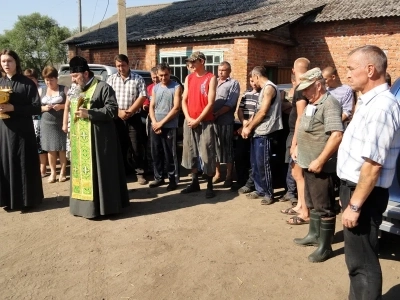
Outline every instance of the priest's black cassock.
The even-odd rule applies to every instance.
[[[31,80],[20,74],[15,74],[11,78],[5,77],[0,79],[0,87],[12,87],[12,92],[9,103],[14,105],[14,111],[6,113],[12,118],[6,119],[0,119],[0,207],[5,207],[18,210],[36,206],[43,200],[43,191],[39,163],[39,159],[36,141],[32,119],[32,115],[41,115],[41,110],[40,99],[38,93],[37,88]]]

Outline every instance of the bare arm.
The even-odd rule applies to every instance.
[[[297,145],[297,133],[300,122],[301,116],[302,115],[304,110],[307,105],[307,101],[303,99],[296,101],[297,115],[297,117],[295,125],[295,129],[291,147],[290,152],[291,154],[294,150],[294,149]]]
[[[210,80],[208,95],[208,102],[205,108],[204,108],[202,112],[196,120],[195,119],[196,123],[199,123],[212,111],[215,100],[216,95],[217,81],[215,76],[213,76]]]
[[[154,95],[154,96],[150,102],[149,109],[149,116],[152,123],[153,124],[157,123],[156,122],[155,115],[155,106],[156,92],[155,94],[154,89],[153,87],[152,95]]]
[[[67,97],[64,110],[63,117],[63,124],[62,129],[66,134],[68,131],[68,121],[70,109],[70,102],[69,97]]]
[[[187,105],[188,95],[188,77],[186,77],[184,85],[184,91],[182,97],[182,110],[187,121],[189,121],[189,119],[191,119],[188,113]]]
[[[258,125],[262,122],[271,106],[273,100],[276,94],[276,92],[275,88],[269,85],[265,88],[263,97],[260,109],[257,112],[252,119],[246,126],[251,132],[257,125]]]

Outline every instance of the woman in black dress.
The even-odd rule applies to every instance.
[[[13,50],[1,50],[0,55],[1,69],[7,76],[0,78],[0,88],[12,88],[9,103],[0,104],[0,112],[9,114],[10,118],[0,120],[0,207],[6,207],[9,209],[24,209],[35,206],[41,202],[43,198],[43,191],[40,173],[36,141],[32,119],[32,115],[37,115],[41,113],[40,100],[36,86],[32,81],[23,75],[18,55]]]

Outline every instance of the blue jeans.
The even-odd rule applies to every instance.
[[[270,139],[267,135],[262,137],[255,137],[251,138],[251,149],[250,153],[251,159],[251,164],[253,172],[254,182],[256,191],[260,196],[272,198],[273,196],[273,185],[271,169],[270,162],[271,153],[270,144]]]

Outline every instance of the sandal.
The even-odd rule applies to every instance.
[[[66,176],[60,175],[59,178],[59,182],[65,182],[67,180]]]
[[[262,197],[263,196],[261,196],[255,191],[252,192],[247,194],[246,197],[250,199],[258,199]]]
[[[284,209],[280,211],[282,213],[288,215],[296,215],[299,213],[296,211],[291,207],[291,208]]]
[[[287,224],[292,225],[298,225],[309,224],[309,220],[304,220],[303,218],[296,216],[291,217],[287,222],[286,220]]]

